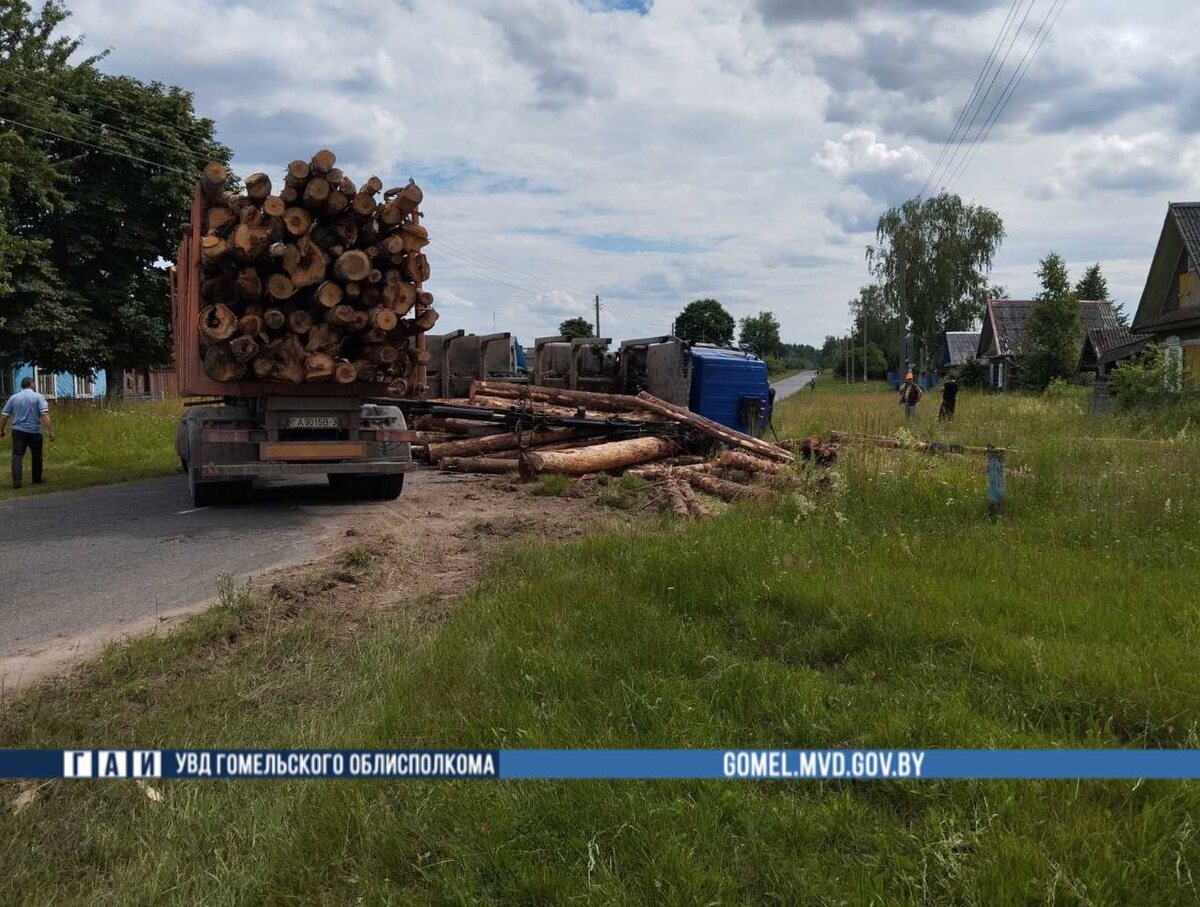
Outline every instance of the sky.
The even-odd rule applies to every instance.
[[[999,211],[1008,232],[992,278],[1016,298],[1036,292],[1036,262],[1052,249],[1065,256],[1075,276],[1090,262],[1101,261],[1115,298],[1134,311],[1168,202],[1200,198],[1200,7],[1172,0],[1067,0],[1056,19],[1053,0],[344,0],[241,3],[213,0],[68,0],[68,30],[85,36],[85,52],[108,50],[102,69],[193,90],[197,111],[214,119],[241,175],[261,169],[279,180],[287,162],[328,146],[357,183],[376,173],[390,186],[415,178],[423,188],[439,329],[511,331],[526,340],[553,333],[565,317],[592,317],[594,293],[602,296],[601,334],[618,340],[665,333],[683,305],[696,298],[717,297],[738,318],[769,309],[780,319],[784,341],[817,343],[848,328],[847,302],[868,279],[863,254],[880,213],[930,184]],[[1006,21],[1012,50],[970,132],[978,135],[1022,60],[1028,69],[978,145],[947,146],[947,141]]]

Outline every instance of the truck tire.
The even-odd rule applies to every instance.
[[[329,483],[335,494],[340,497],[347,500],[358,500],[375,498],[375,476],[371,475],[341,474],[328,474]]]
[[[403,488],[404,474],[375,476],[374,481],[374,492],[373,497],[377,500],[396,500],[401,494]]]
[[[216,482],[196,482],[189,473],[189,488],[193,507],[199,508],[229,504],[240,504],[249,502],[253,481],[239,480]]]

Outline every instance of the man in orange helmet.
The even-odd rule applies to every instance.
[[[900,403],[904,406],[906,419],[914,417],[917,404],[924,393],[914,379],[914,374],[910,371],[905,374],[905,379],[900,389]]]

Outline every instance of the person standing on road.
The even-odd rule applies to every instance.
[[[939,421],[952,421],[955,414],[958,386],[957,381],[954,375],[951,373],[943,384],[942,391],[942,402],[939,414]]]
[[[900,389],[900,402],[904,406],[906,419],[915,415],[916,407],[924,393],[915,380],[912,371],[906,373],[905,380]]]
[[[5,437],[9,420],[12,420],[13,435],[12,458],[12,473],[13,487],[18,490],[22,485],[23,458],[26,449],[30,449],[32,464],[32,482],[40,485],[43,481],[43,440],[40,429],[45,426],[50,442],[55,440],[46,397],[33,390],[33,378],[26,377],[21,380],[21,390],[9,398],[0,414],[0,438]]]

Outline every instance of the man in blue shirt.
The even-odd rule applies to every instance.
[[[32,389],[33,381],[29,376],[21,380],[21,390],[9,398],[0,414],[0,439],[5,436],[10,418],[13,424],[12,475],[13,487],[19,489],[22,483],[22,468],[24,452],[27,448],[31,451],[33,484],[41,484],[43,480],[43,440],[40,427],[45,426],[51,441],[55,439],[50,417],[48,404],[44,396]]]

